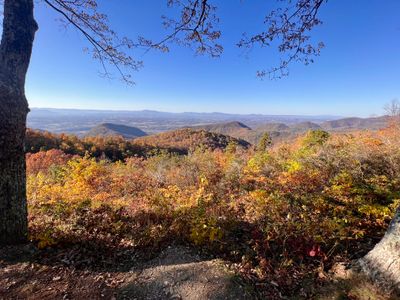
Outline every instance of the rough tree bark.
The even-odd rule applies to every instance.
[[[379,243],[364,257],[359,262],[359,263],[363,271],[374,281],[380,285],[390,289],[400,295],[400,206],[396,212],[394,218],[393,218],[385,235]]]
[[[33,15],[33,0],[4,0],[4,7],[3,32],[0,48],[0,245],[18,243],[26,241],[27,235],[27,212],[25,163],[24,144],[26,125],[26,117],[29,110],[24,89],[25,79],[31,56],[33,42],[35,33],[38,28]]]

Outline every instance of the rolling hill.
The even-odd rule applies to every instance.
[[[265,132],[268,132],[273,140],[278,141],[290,138],[291,137],[295,137],[299,134],[311,130],[319,129],[321,128],[318,124],[311,122],[302,122],[295,124],[290,127],[283,123],[267,123],[257,127],[253,129],[241,122],[236,121],[234,122],[221,123],[190,127],[192,128],[204,130],[211,132],[216,133],[227,135],[235,138],[244,140],[252,144],[256,144],[261,137]]]
[[[68,133],[83,136],[93,127],[101,123],[123,124],[140,128],[149,134],[163,132],[182,128],[186,127],[199,126],[206,124],[224,123],[238,121],[243,123],[253,128],[266,123],[279,122],[279,123],[292,124],[305,121],[311,121],[316,123],[320,123],[324,121],[335,120],[340,117],[334,116],[323,116],[279,115],[247,114],[209,113],[202,113],[188,112],[178,113],[155,111],[148,110],[134,111],[96,110],[62,109],[46,108],[32,108],[27,118],[28,128],[44,130],[55,133]]]
[[[283,131],[290,130],[290,127],[287,125],[283,123],[267,123],[257,127],[255,130],[258,131],[274,132],[275,131]]]
[[[236,121],[221,123],[220,123],[204,125],[189,127],[191,128],[196,129],[202,129],[208,131],[232,136],[239,135],[243,133],[246,133],[252,130],[251,128],[244,124],[240,122]]]
[[[248,126],[241,122],[237,121],[233,121],[231,122],[227,122],[211,124],[197,126],[189,127],[196,130],[204,130],[209,132],[221,134],[226,135],[233,137],[237,139],[242,139],[252,143],[254,139],[252,138],[256,133]]]
[[[189,128],[175,130],[161,133],[149,136],[137,138],[134,142],[140,145],[161,148],[175,149],[183,151],[189,151],[201,146],[214,150],[215,149],[224,149],[232,142],[236,142],[240,147],[247,148],[251,145],[246,141],[222,134],[201,130],[197,130]]]
[[[275,142],[293,139],[299,135],[310,130],[315,130],[322,129],[328,131],[342,131],[367,130],[378,130],[386,127],[388,123],[389,117],[385,116],[380,117],[364,118],[352,117],[354,118],[346,118],[318,123],[307,121],[300,122],[288,125],[283,123],[266,123],[258,126],[253,129],[246,125],[240,122],[228,122],[191,127],[222,134],[245,140],[252,144],[256,144],[260,138],[265,132],[269,133],[271,137]]]
[[[114,135],[121,136],[127,139],[132,139],[140,137],[147,136],[147,133],[138,128],[119,124],[107,123],[102,123],[92,128],[85,136],[110,136]]]
[[[290,127],[290,129],[291,131],[302,132],[310,130],[316,130],[321,129],[321,126],[315,123],[306,121],[307,122],[302,122],[298,123],[293,126]]]
[[[328,121],[321,123],[321,127],[326,130],[344,130],[342,131],[353,129],[357,130],[364,129],[370,129],[372,130],[381,129],[387,126],[389,120],[389,116],[380,116],[382,117],[362,118],[353,117],[351,118],[345,118],[337,120]]]

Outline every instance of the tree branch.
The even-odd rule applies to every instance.
[[[219,57],[223,51],[223,47],[217,43],[221,35],[221,31],[214,29],[220,20],[215,16],[216,7],[210,5],[207,0],[189,0],[185,1],[177,0],[168,0],[169,7],[176,6],[180,8],[181,14],[179,19],[170,19],[164,16],[163,17],[164,21],[163,23],[165,28],[172,28],[172,32],[160,41],[156,42],[142,37],[139,38],[139,44],[147,48],[147,52],[152,49],[157,49],[165,52],[169,51],[168,43],[174,43],[189,47],[195,47],[196,53],[201,54],[207,54],[213,57]]]
[[[325,45],[321,42],[314,44],[310,41],[311,39],[309,32],[323,22],[317,17],[322,4],[328,0],[296,0],[296,5],[283,8],[278,8],[266,16],[264,23],[267,26],[265,31],[248,37],[244,33],[244,36],[238,44],[239,47],[243,47],[249,49],[257,45],[262,47],[267,46],[271,46],[271,43],[277,42],[277,49],[283,56],[280,65],[267,70],[262,70],[257,72],[258,76],[263,77],[267,75],[272,79],[280,78],[287,75],[289,70],[288,68],[291,63],[296,61],[307,65],[314,62],[314,57],[319,56],[321,50]]]
[[[66,22],[66,26],[71,23],[87,40],[91,44],[93,57],[100,61],[103,71],[103,76],[112,77],[108,69],[108,64],[115,68],[123,81],[129,84],[133,83],[131,79],[130,71],[136,71],[142,67],[142,62],[135,60],[127,54],[127,50],[137,47],[132,41],[126,38],[120,39],[115,32],[110,29],[108,25],[108,21],[106,16],[97,12],[97,5],[95,1],[73,0],[43,0],[46,4],[60,14]]]

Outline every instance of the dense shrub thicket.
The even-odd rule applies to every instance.
[[[27,156],[30,239],[42,247],[63,247],[75,244],[96,245],[99,249],[154,248],[167,244],[171,241],[189,243],[232,261],[243,276],[259,282],[273,282],[272,287],[288,295],[299,292],[305,279],[317,280],[319,274],[330,267],[337,260],[350,259],[361,256],[382,236],[396,208],[400,203],[400,142],[396,128],[389,128],[382,131],[335,135],[331,136],[323,131],[311,131],[292,143],[272,146],[268,143],[255,149],[246,150],[230,145],[225,151],[200,149],[181,156],[167,153],[145,158],[123,156],[123,161],[113,162],[87,156],[72,156],[60,150],[42,151]]]
[[[26,136],[25,146],[27,153],[34,153],[46,151],[54,149],[61,150],[66,154],[83,156],[87,155],[91,157],[107,159],[114,161],[122,160],[134,156],[146,157],[156,155],[162,153],[172,153],[181,154],[188,153],[180,149],[156,147],[149,145],[140,145],[129,140],[124,139],[122,136],[102,136],[78,138],[77,136],[68,134],[53,134],[49,132],[27,129]]]
[[[80,138],[74,135],[66,134],[53,134],[49,132],[27,129],[25,146],[28,153],[34,153],[54,149],[61,150],[67,154],[84,156],[88,155],[92,157],[107,159],[114,161],[123,160],[132,156],[145,157],[168,153],[172,154],[185,155],[199,147],[199,146],[209,150],[224,149],[230,144],[235,144],[239,147],[245,149],[249,148],[250,144],[245,141],[221,134],[213,133],[202,130],[196,130],[186,128],[162,133],[129,140],[125,139],[121,136],[91,136]]]

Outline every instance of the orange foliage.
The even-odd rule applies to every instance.
[[[47,172],[50,167],[57,166],[65,165],[66,162],[71,159],[72,156],[66,154],[62,151],[57,149],[53,149],[48,151],[42,151],[35,153],[27,153],[26,158],[27,174],[36,174],[40,172]]]
[[[340,255],[364,252],[385,230],[396,207],[400,202],[400,141],[397,135],[389,131],[337,134],[329,137],[323,132],[311,133],[291,144],[284,144],[262,151],[244,150],[231,144],[225,151],[200,148],[185,155],[162,153],[145,158],[132,156],[121,162],[94,159],[89,156],[71,158],[57,150],[28,155],[28,191],[31,240],[43,247],[88,243],[110,247],[156,247],[172,241],[190,243],[235,262],[240,273],[265,283],[274,280],[286,297],[301,289],[303,279],[321,272],[321,265],[328,269]]]

